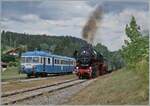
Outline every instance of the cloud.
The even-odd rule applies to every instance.
[[[65,20],[73,18],[74,17],[87,17],[89,13],[93,10],[93,7],[92,7],[85,2],[87,1],[45,1],[43,2],[38,6],[39,10],[43,11],[44,12],[40,12],[40,17],[44,18],[45,19],[50,19],[57,20],[64,19],[62,20],[67,19]]]
[[[14,19],[19,20],[18,16],[26,15],[29,14],[33,14],[37,15],[41,18],[45,19],[58,20],[62,20],[66,19],[66,20],[70,19],[74,17],[87,17],[90,11],[91,12],[93,10],[94,6],[92,6],[88,5],[86,1],[53,1],[46,0],[44,1],[16,1],[12,2],[8,1],[3,1],[2,4],[2,16],[9,18],[7,17]]]
[[[25,15],[21,16],[21,19],[22,21],[35,22],[40,20],[38,16],[33,14],[27,14],[29,15]]]
[[[7,18],[3,18],[2,25],[2,29],[9,30],[9,31],[22,32],[33,34],[41,34],[58,35],[56,36],[63,35],[70,35],[75,36],[81,38],[81,34],[80,36],[81,30],[85,22],[85,19],[80,17],[78,18],[73,18],[69,20],[55,20],[43,19],[38,16],[34,14],[28,14],[20,17],[20,21],[14,20]]]
[[[137,23],[137,24],[141,26],[141,31],[148,30],[148,11],[139,10],[131,9],[125,9],[119,13],[109,13],[105,14],[102,21],[100,25],[100,29],[98,30],[97,35],[95,41],[95,43],[99,43],[100,42],[106,45],[109,49],[109,50],[113,50],[112,51],[120,49],[124,43],[124,40],[128,38],[127,37],[125,33],[125,29],[126,23],[127,25],[130,21],[132,16],[135,16]]]
[[[144,2],[138,0],[139,2],[135,1],[129,2],[129,0],[122,2],[119,0],[115,2],[102,0],[98,0],[76,1],[51,1],[46,0],[44,1],[12,1],[14,2],[4,1],[2,3],[2,12],[1,25],[4,30],[7,30],[17,32],[35,34],[41,34],[58,35],[56,36],[63,35],[70,35],[81,38],[81,35],[82,29],[89,16],[91,12],[97,4],[102,4],[103,6],[104,12],[104,16],[96,36],[95,43],[102,43],[107,46],[110,50],[116,50],[120,48],[124,44],[123,40],[127,38],[125,34],[124,29],[126,24],[129,23],[131,16],[134,15],[137,21],[137,22],[141,27],[141,29],[148,29],[148,22],[147,24],[148,18],[148,3],[144,1]]]

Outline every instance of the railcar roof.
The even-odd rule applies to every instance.
[[[74,58],[70,57],[57,55],[51,54],[51,56],[59,58],[64,58],[68,59],[75,60]]]
[[[22,56],[48,56],[51,55],[47,52],[41,51],[28,51],[24,53],[23,52]]]
[[[24,53],[22,53],[22,56],[44,56],[53,57],[62,58],[71,59],[75,60],[75,59],[70,57],[57,55],[53,54],[43,51],[28,51]]]

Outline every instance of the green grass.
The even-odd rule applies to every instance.
[[[1,79],[4,80],[16,78],[20,78],[25,77],[27,76],[25,74],[21,74],[21,72],[19,75],[18,68],[19,67],[9,67],[3,72],[1,72]]]
[[[64,103],[74,105],[74,104],[79,105],[121,105],[125,104],[132,105],[139,105],[137,104],[143,105],[148,104],[148,91],[145,92],[145,87],[146,88],[148,88],[148,82],[143,88],[143,80],[139,79],[142,78],[136,74],[135,73],[134,71],[120,70],[104,76],[99,77],[96,81],[84,89],[83,89],[78,93],[72,97],[68,103]],[[149,89],[146,89],[147,90]]]

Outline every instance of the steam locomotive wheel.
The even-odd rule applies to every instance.
[[[97,76],[96,73],[96,68],[93,67],[92,73],[91,74],[92,78],[95,78]]]
[[[79,79],[82,79],[82,77],[83,76],[79,75]]]

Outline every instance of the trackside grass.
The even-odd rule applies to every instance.
[[[86,88],[82,89],[79,93],[75,95],[70,99],[69,103],[64,103],[66,104],[75,105],[73,104],[80,105],[121,105],[125,104],[130,105],[144,105],[148,104],[148,91],[145,92],[145,87],[146,88],[148,88],[148,82],[143,88],[143,81],[139,78],[142,78],[136,74],[135,73],[134,71],[128,71],[121,69],[123,70],[116,71],[106,75],[102,76],[99,77],[95,82],[91,84]],[[146,89],[147,90],[149,89]]]
[[[21,78],[26,77],[26,74],[19,73],[18,70],[19,70],[18,67],[9,67],[3,72],[1,72],[1,80],[13,79],[14,78]]]

